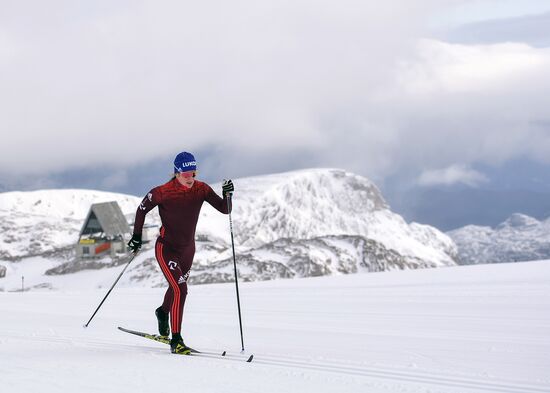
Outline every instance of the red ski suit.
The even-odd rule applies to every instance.
[[[134,227],[134,234],[141,234],[146,214],[156,206],[158,206],[162,224],[155,246],[155,254],[160,267],[169,285],[164,298],[162,309],[169,314],[172,333],[180,333],[183,314],[183,309],[187,293],[187,282],[192,264],[195,251],[195,230],[202,204],[206,201],[220,212],[228,214],[231,208],[228,204],[227,197],[221,198],[206,183],[195,181],[192,187],[188,188],[179,183],[178,179],[174,178],[165,184],[154,188],[147,194],[137,209]]]

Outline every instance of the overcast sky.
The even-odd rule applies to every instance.
[[[463,184],[475,187],[490,181],[479,165],[498,167],[515,160],[528,160],[550,166],[550,114],[547,107],[550,90],[550,2],[521,0],[389,0],[384,2],[363,0],[297,0],[113,1],[0,1],[0,183],[5,189],[81,185],[77,173],[90,177],[90,188],[122,190],[140,174],[146,177],[152,171],[170,173],[173,156],[183,149],[197,154],[199,170],[211,180],[309,167],[338,167],[365,175],[376,181],[404,172],[411,173],[418,185]],[[96,168],[104,169],[98,179]]]

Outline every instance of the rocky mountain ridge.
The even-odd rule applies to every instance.
[[[392,212],[376,186],[366,178],[338,169],[311,169],[264,176],[235,179],[234,209],[232,213],[236,248],[240,275],[246,281],[376,271],[398,269],[454,265],[457,258],[457,248],[450,238],[433,227],[414,223],[408,224],[398,215]],[[91,203],[116,200],[130,222],[142,197],[86,190],[47,190],[30,193],[0,193],[0,216],[4,230],[0,237],[0,260],[7,261],[14,267],[18,260],[67,249],[77,241],[80,228]],[[191,282],[200,283],[230,281],[233,273],[228,218],[204,203],[197,229],[197,248]],[[149,243],[128,272],[129,279],[151,286],[160,286],[164,283]],[[82,261],[73,263],[65,250],[64,257],[48,269],[48,277],[117,265],[120,261]],[[155,208],[147,217],[146,223],[155,225],[161,223]],[[220,184],[211,184],[217,192],[221,188]]]
[[[470,225],[447,233],[457,244],[459,251],[459,263],[464,264],[490,263],[514,262],[550,259],[550,218],[540,221],[524,214],[516,213],[494,228],[482,226]]]

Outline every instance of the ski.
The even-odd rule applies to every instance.
[[[158,342],[165,344],[170,344],[170,339],[168,336],[164,336],[153,334],[146,333],[129,329],[124,328],[122,327],[118,327],[118,329],[124,332],[142,337]],[[192,353],[193,352],[197,353],[200,352],[194,349],[190,348]]]
[[[142,337],[161,343],[169,345],[170,343],[170,338],[167,336],[162,336],[154,334],[150,334],[121,327],[118,327],[119,330],[127,333]],[[220,358],[220,357],[233,360],[244,360],[244,358],[238,357],[232,357],[228,356],[226,351],[223,351],[221,354],[219,353],[204,351],[199,351],[190,347],[191,354],[185,356],[199,356],[213,358]],[[250,355],[246,360],[246,362],[252,362],[254,355]]]
[[[227,351],[223,351],[221,355],[223,357],[231,358],[232,357],[242,359],[244,358],[236,354],[227,354]],[[252,362],[253,358],[254,360],[254,355],[252,354],[245,359],[247,359],[246,362]],[[246,354],[245,355],[246,357]]]

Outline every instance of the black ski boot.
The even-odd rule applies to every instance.
[[[175,354],[191,355],[191,349],[185,345],[181,336],[181,334],[177,333],[173,333],[172,338],[170,342],[171,352]]]
[[[168,337],[170,333],[169,322],[169,314],[163,311],[161,307],[160,307],[155,310],[155,314],[157,318],[159,334],[162,336]]]

